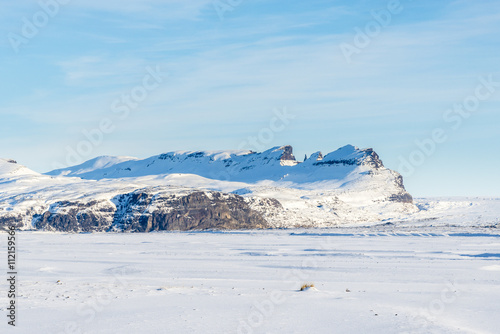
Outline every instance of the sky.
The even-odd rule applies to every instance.
[[[36,1],[20,0],[1,4],[0,27],[3,37],[0,41],[0,157],[14,159],[39,173],[74,164],[102,155],[121,155],[142,158],[177,150],[213,150],[246,149],[257,151],[280,145],[292,145],[298,159],[317,151],[327,153],[347,144],[375,149],[387,167],[402,172],[407,190],[416,197],[433,196],[500,196],[500,111],[500,1],[392,0],[388,1],[258,0],[162,0],[46,0]]]

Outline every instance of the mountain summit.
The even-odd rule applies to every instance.
[[[96,158],[77,166],[51,171],[46,174],[56,176],[61,175],[79,177],[85,179],[93,179],[133,177],[152,175],[183,173],[193,174],[217,180],[255,182],[266,180],[278,181],[286,178],[287,181],[301,183],[344,178],[359,166],[375,169],[384,169],[383,163],[372,149],[360,149],[352,145],[348,145],[323,156],[321,152],[313,153],[305,162],[299,162],[294,158],[292,145],[277,146],[260,153],[249,151],[178,151],[165,153],[141,160],[133,158],[113,157],[105,156]]]

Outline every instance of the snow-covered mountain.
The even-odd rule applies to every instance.
[[[296,160],[291,146],[274,147],[261,153],[250,151],[180,151],[167,153],[140,160],[127,157],[113,157],[105,156],[96,158],[74,167],[52,171],[46,174],[55,176],[59,175],[74,176],[89,179],[117,178],[179,173],[186,174],[194,174],[212,179],[251,182],[258,182],[263,180],[282,181],[289,181],[295,183],[307,183],[319,181],[344,179],[361,166],[368,167],[364,169],[384,169],[383,163],[372,149],[361,150],[351,145],[347,145],[324,156],[319,152],[314,153],[305,161],[301,163]]]
[[[318,226],[373,222],[388,219],[397,219],[418,210],[403,185],[402,177],[396,172],[385,168],[378,155],[371,149],[361,149],[348,145],[325,155],[318,151],[303,162],[296,161],[291,146],[275,147],[260,153],[249,151],[181,151],[165,153],[142,160],[130,157],[98,157],[80,165],[53,171],[42,176],[12,161],[0,160],[0,224],[15,223],[22,228],[73,231],[96,231],[119,230],[133,231],[246,228]]]

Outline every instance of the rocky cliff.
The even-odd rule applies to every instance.
[[[33,226],[37,229],[56,231],[77,232],[91,232],[114,231],[137,232],[217,229],[221,230],[234,229],[260,229],[269,227],[262,214],[250,208],[246,201],[240,196],[232,194],[225,194],[218,192],[205,192],[197,191],[192,193],[180,195],[172,194],[162,194],[161,192],[144,189],[130,193],[118,195],[110,201],[99,201],[81,202],[63,201],[52,204],[49,209],[42,213],[33,215]],[[7,223],[12,221],[2,220],[0,222]]]

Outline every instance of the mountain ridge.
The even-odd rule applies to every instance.
[[[115,157],[104,156],[95,158],[76,166],[51,171],[44,174],[54,176],[74,176],[89,179],[115,178],[178,173],[190,173],[214,179],[255,182],[265,179],[277,181],[286,177],[291,180],[302,183],[307,182],[307,178],[290,177],[291,175],[309,173],[319,170],[314,167],[335,166],[355,166],[368,165],[376,169],[384,168],[383,163],[373,149],[360,149],[351,145],[347,145],[325,155],[318,151],[314,153],[304,162],[299,162],[294,158],[292,145],[277,146],[260,153],[248,150],[232,151],[173,151],[149,157],[144,159]],[[330,175],[322,172],[320,177],[308,180],[313,182],[323,179],[339,179],[342,175]],[[345,175],[353,169],[348,167],[344,169]]]

